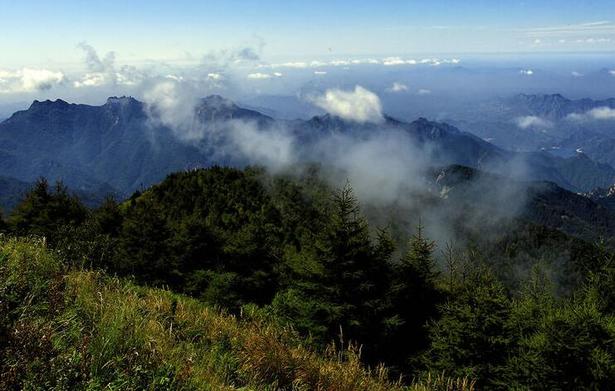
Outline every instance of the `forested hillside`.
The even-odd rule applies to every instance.
[[[350,183],[333,189],[314,166],[294,176],[269,174],[259,168],[237,169],[214,167],[172,174],[166,180],[123,201],[108,199],[97,209],[88,209],[62,186],[39,181],[2,224],[6,233],[0,253],[3,314],[2,381],[9,387],[21,388],[50,382],[48,387],[105,387],[202,388],[245,387],[260,389],[392,389],[419,383],[437,389],[475,388],[482,389],[604,389],[615,380],[615,266],[609,243],[577,237],[532,220],[532,215],[505,216],[472,228],[466,223],[479,205],[455,203],[461,198],[424,197],[419,207],[386,211],[391,218],[382,218],[383,209],[358,202]],[[430,219],[423,219],[430,205],[459,209],[449,221],[461,243],[435,242],[428,237]],[[7,236],[36,236],[40,242],[11,239]]]

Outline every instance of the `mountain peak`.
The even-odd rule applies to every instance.
[[[106,102],[106,105],[122,105],[140,103],[139,101],[134,98],[130,96],[123,96],[119,97],[113,96],[114,97],[109,97]]]
[[[71,105],[67,102],[61,99],[56,99],[55,101],[49,100],[42,101],[36,100],[33,101],[30,107],[30,109],[40,108],[61,107],[66,107]]]
[[[219,95],[214,94],[201,99],[201,103],[206,106],[217,109],[228,108],[235,108],[237,107],[234,102],[229,99],[223,97]]]

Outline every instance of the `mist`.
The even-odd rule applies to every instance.
[[[206,120],[199,118],[201,100],[197,97],[199,90],[182,81],[162,80],[146,92],[146,105],[152,129],[161,126],[170,128],[179,140],[207,150],[215,160],[237,166],[254,165],[261,166],[274,175],[302,176],[304,167],[314,164],[321,166],[320,175],[334,189],[342,187],[346,182],[350,183],[363,208],[377,226],[389,226],[394,223],[409,235],[421,220],[431,237],[441,243],[459,243],[463,240],[458,234],[460,222],[465,230],[473,230],[490,226],[495,227],[503,221],[509,221],[522,213],[526,202],[526,186],[522,180],[526,177],[526,164],[520,157],[508,162],[497,160],[482,162],[481,169],[517,179],[497,179],[497,187],[492,176],[474,178],[471,182],[457,184],[450,181],[443,168],[453,159],[443,155],[429,142],[418,143],[408,132],[385,122],[378,95],[358,85],[348,90],[330,90],[319,96],[311,96],[311,102],[327,109],[334,118],[342,113],[347,130],[326,132],[297,126],[297,122],[283,120],[263,121],[215,117],[233,102],[222,100]],[[358,115],[352,110],[358,106]],[[455,202],[449,202],[455,193]],[[390,211],[397,211],[394,217]]]

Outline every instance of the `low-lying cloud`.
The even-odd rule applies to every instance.
[[[151,125],[156,126],[165,126],[171,129],[180,140],[185,141],[197,141],[202,139],[204,135],[202,126],[196,121],[195,114],[195,110],[200,95],[195,87],[191,83],[169,78],[168,79],[157,82],[144,92],[143,97],[147,114],[148,114]]]
[[[265,80],[274,78],[278,78],[283,76],[283,74],[279,72],[269,73],[264,73],[258,72],[256,73],[251,73],[247,75],[248,80],[249,79],[260,80]]]
[[[315,97],[311,99],[314,104],[332,115],[338,116],[343,119],[361,123],[369,122],[378,123],[383,122],[384,118],[380,98],[374,93],[362,87],[357,85],[354,90],[348,91],[337,89],[330,89],[326,91],[324,95]]]
[[[399,82],[395,82],[386,90],[389,92],[396,93],[405,92],[409,89],[407,85],[403,83]]]
[[[552,122],[543,118],[536,116],[523,116],[515,118],[515,122],[519,128],[524,129],[534,128],[545,129],[550,128],[554,125]]]
[[[611,120],[615,120],[615,108],[605,107],[598,107],[583,113],[575,113],[569,114],[566,118],[573,121],[587,121],[596,120],[600,121]]]

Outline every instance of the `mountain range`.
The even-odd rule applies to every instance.
[[[151,110],[143,103],[131,97],[111,97],[101,106],[70,104],[62,100],[35,102],[26,110],[16,112],[0,124],[0,175],[16,183],[31,183],[41,176],[53,181],[61,180],[71,188],[83,192],[100,194],[113,193],[122,196],[159,181],[171,172],[218,164],[244,165],[248,162],[240,157],[218,153],[216,143],[207,137],[197,142],[184,140],[169,126],[151,119]],[[507,175],[511,174],[511,163],[521,164],[523,168],[523,179],[552,182],[565,189],[576,192],[587,192],[599,187],[606,188],[615,183],[615,171],[610,165],[596,162],[582,152],[569,157],[555,156],[545,151],[529,152],[511,152],[448,124],[420,118],[412,122],[404,122],[385,116],[383,123],[356,123],[328,114],[305,120],[278,120],[257,111],[243,108],[220,96],[210,96],[200,100],[194,111],[194,122],[206,131],[216,128],[230,120],[240,120],[254,124],[256,129],[263,130],[273,127],[284,127],[294,134],[299,145],[304,147],[329,134],[362,135],[390,131],[400,131],[410,136],[417,144],[430,148],[434,166],[456,164]],[[556,116],[565,115],[573,104],[558,95],[546,100],[523,95],[518,98],[519,105]],[[583,99],[577,106],[590,107],[591,103]]]
[[[475,134],[505,149],[521,151],[534,151],[543,150],[557,156],[570,157],[581,151],[597,162],[615,165],[615,151],[612,147],[615,143],[614,123],[612,119],[612,114],[615,107],[615,98],[596,100],[587,98],[579,99],[570,99],[558,94],[519,94],[512,97],[496,99],[488,99],[458,112],[451,113],[447,118],[449,122],[462,129]]]

